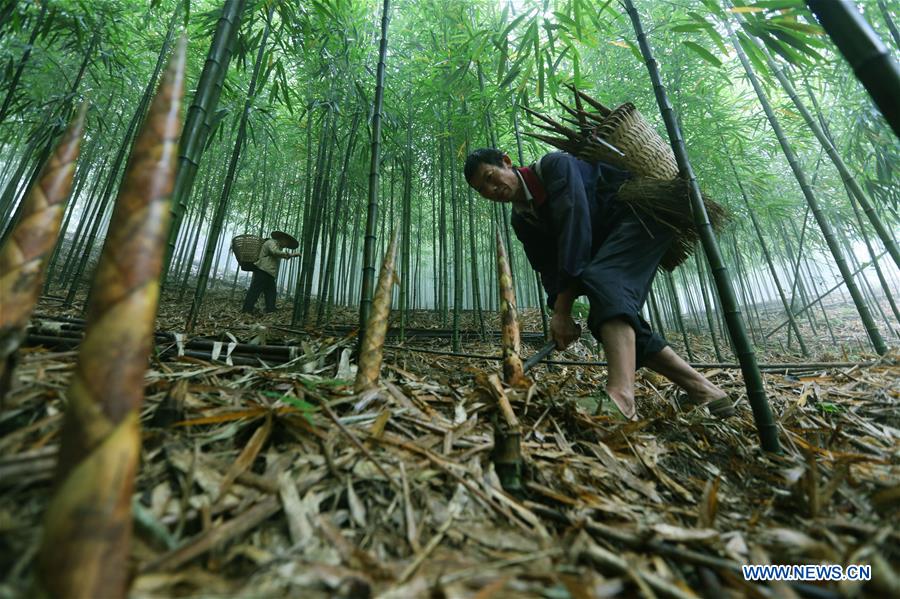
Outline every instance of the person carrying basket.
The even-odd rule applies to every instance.
[[[265,313],[273,313],[276,309],[276,299],[277,289],[276,282],[280,260],[301,256],[300,252],[285,251],[284,247],[292,250],[299,247],[299,243],[292,235],[279,231],[272,231],[270,238],[266,239],[261,246],[258,259],[252,264],[252,280],[243,304],[242,313],[257,314],[255,306],[261,294],[265,296]]]

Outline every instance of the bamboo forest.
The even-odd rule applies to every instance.
[[[900,0],[0,0],[0,598],[265,597],[828,598],[900,597],[900,184]]]

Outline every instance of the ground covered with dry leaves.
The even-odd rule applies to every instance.
[[[491,460],[495,411],[487,377],[500,367],[495,360],[388,349],[379,392],[352,394],[354,330],[355,309],[338,309],[329,328],[291,329],[289,308],[260,319],[243,318],[223,294],[191,337],[179,335],[185,308],[167,300],[161,308],[156,352],[146,379],[143,456],[133,501],[132,596],[461,597],[779,597],[900,596],[900,373],[896,353],[877,360],[821,341],[817,359],[859,362],[838,367],[807,366],[765,371],[765,383],[780,432],[782,455],[761,453],[739,369],[705,369],[705,373],[735,399],[738,416],[716,421],[704,408],[680,409],[677,388],[650,373],[639,375],[639,422],[623,423],[596,402],[605,375],[601,367],[541,365],[530,372],[534,387],[508,393],[523,428],[524,491],[515,497],[503,492]],[[69,374],[73,370],[81,315],[45,298],[38,311],[29,347],[21,351],[17,382],[0,417],[0,597],[27,596],[45,506],[50,495]],[[740,564],[871,564],[871,582],[751,584],[743,580]],[[498,356],[498,340],[469,334],[463,338],[464,353]],[[408,335],[405,346],[449,352],[448,337]],[[582,341],[562,358],[597,360],[592,343]],[[422,313],[412,319],[416,329],[440,329],[436,315]],[[760,362],[800,362],[799,358],[773,352],[760,355]],[[525,314],[523,330],[541,330],[536,314]],[[525,335],[525,356],[541,342]],[[850,319],[835,324],[839,334],[854,327]],[[694,352],[703,355],[705,343],[698,338]],[[469,314],[463,328],[476,329]]]

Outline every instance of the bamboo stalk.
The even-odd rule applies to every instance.
[[[132,152],[112,216],[108,234],[95,275],[88,312],[86,334],[68,392],[69,403],[63,428],[55,491],[45,514],[43,537],[37,565],[36,594],[43,596],[89,597],[123,597],[126,593],[131,526],[131,498],[140,450],[139,411],[144,392],[144,376],[153,340],[153,331],[159,292],[159,281],[177,153],[186,41],[182,38],[169,65]]]
[[[515,386],[529,383],[525,377],[521,360],[519,356],[521,350],[515,293],[506,250],[498,229],[496,234],[497,264],[500,297],[501,333],[503,364],[503,379],[507,384]]]
[[[392,232],[389,244],[384,257],[374,297],[368,318],[359,356],[358,369],[354,387],[358,393],[376,386],[378,382],[383,356],[383,348],[387,330],[391,307],[392,288],[396,278],[394,270],[394,265],[397,246],[397,231],[396,226]]]
[[[14,354],[25,338],[27,325],[40,295],[49,257],[56,243],[66,202],[70,193],[81,140],[87,105],[83,104],[50,158],[43,167],[36,183],[23,201],[18,222],[0,251],[0,325],[0,406],[11,381]]]

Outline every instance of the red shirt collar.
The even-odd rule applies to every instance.
[[[533,203],[536,208],[540,207],[546,200],[546,192],[540,180],[534,170],[528,167],[519,167],[517,169],[533,198]]]

